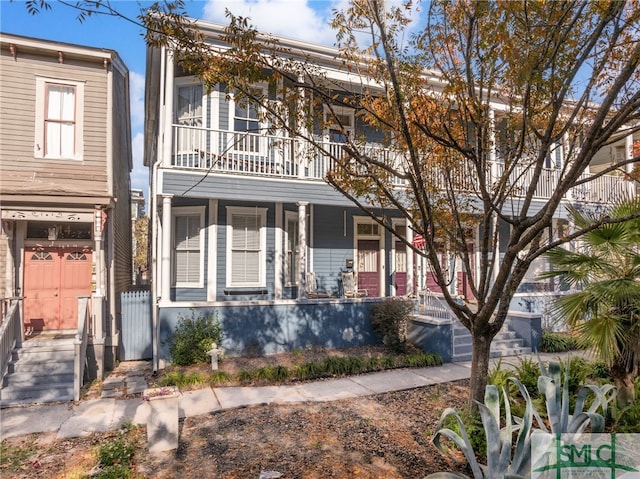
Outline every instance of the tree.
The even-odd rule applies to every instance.
[[[134,223],[134,227],[133,236],[135,248],[134,251],[134,263],[135,271],[140,273],[145,272],[149,269],[148,254],[148,248],[149,240],[148,236],[149,218],[145,215],[136,219]]]
[[[565,321],[577,333],[584,344],[594,348],[597,354],[610,365],[613,379],[618,389],[618,404],[623,407],[635,401],[634,381],[638,374],[640,353],[640,220],[636,219],[617,223],[602,225],[586,233],[582,239],[584,245],[575,252],[559,247],[547,252],[553,269],[542,276],[549,278],[558,278],[565,286],[579,290],[555,301],[554,312],[560,321]],[[640,198],[622,200],[609,211],[609,216],[615,219],[631,217],[640,210]],[[573,209],[572,214],[573,222],[586,229],[598,222],[599,217]]]
[[[451,310],[472,334],[473,346],[470,400],[483,401],[491,341],[504,324],[510,302],[532,262],[552,248],[581,235],[580,229],[545,239],[558,208],[569,191],[637,161],[628,155],[591,175],[588,168],[595,154],[613,141],[637,131],[640,108],[640,40],[640,9],[637,1],[455,1],[408,2],[386,9],[384,0],[353,0],[333,18],[339,50],[334,61],[351,78],[348,85],[331,77],[304,53],[283,47],[276,39],[259,33],[246,19],[229,14],[230,22],[222,39],[230,48],[219,49],[206,42],[196,23],[181,16],[182,1],[153,5],[141,18],[147,29],[147,44],[172,48],[182,69],[199,77],[209,88],[222,83],[238,98],[257,103],[272,129],[282,129],[321,151],[335,166],[325,180],[392,233],[391,219],[378,211],[392,209],[407,220],[426,241],[424,251],[402,238],[417,254],[425,256]],[[451,279],[440,258],[444,252],[454,257],[467,276],[476,304],[461,302],[447,289]],[[358,135],[348,135],[340,116],[341,106],[354,109],[359,119],[378,131],[384,150],[369,147]],[[345,144],[329,150],[314,133],[329,125],[341,131]],[[555,187],[548,200],[535,202],[536,190],[551,182]],[[546,167],[550,158],[562,151],[564,159],[551,178]],[[478,264],[473,263],[467,244],[471,233],[476,234]],[[275,96],[258,94],[253,87],[258,81],[268,81]],[[409,30],[415,17],[425,22],[417,34]],[[499,235],[502,225],[508,226],[508,238]]]

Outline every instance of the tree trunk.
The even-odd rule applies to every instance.
[[[614,383],[618,390],[616,398],[617,404],[620,408],[633,404],[635,400],[635,391],[634,384],[635,374],[625,371],[624,368],[613,366],[611,372]]]
[[[472,360],[470,381],[470,406],[472,410],[476,409],[475,401],[483,403],[489,367],[490,351],[492,337],[488,331],[476,331],[472,333]]]

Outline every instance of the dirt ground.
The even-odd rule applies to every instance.
[[[145,427],[138,428],[131,434],[137,443],[131,478],[140,479],[198,478],[258,479],[262,471],[277,471],[282,479],[361,478],[420,478],[438,471],[465,471],[465,467],[443,457],[430,442],[441,413],[447,407],[463,407],[468,393],[468,381],[327,403],[258,406],[219,412],[204,416],[186,419],[181,423],[180,444],[177,451],[155,456],[147,454]],[[49,434],[23,436],[9,439],[2,444],[5,451],[11,451],[12,461],[3,458],[0,475],[3,479],[16,478],[78,479],[86,476],[96,463],[96,453],[100,445],[117,437],[118,431],[59,441]],[[225,369],[255,367],[278,358],[225,360]],[[309,358],[289,357],[279,359],[278,364],[295,363]],[[362,353],[375,355],[376,351],[366,351]]]

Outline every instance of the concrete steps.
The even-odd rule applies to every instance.
[[[24,341],[21,348],[14,349],[11,360],[8,365],[7,373],[2,380],[0,392],[0,407],[28,404],[73,400],[74,378],[74,340],[73,335],[60,335],[56,337],[35,338]]]
[[[510,330],[505,326],[495,337],[492,343],[490,357],[497,357],[523,355],[531,353],[531,348],[525,347],[523,341],[517,337],[515,332]],[[453,347],[452,362],[470,361],[472,357],[472,340],[471,335],[468,330],[457,321],[453,328]]]

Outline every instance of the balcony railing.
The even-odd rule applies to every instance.
[[[301,140],[282,136],[228,131],[174,124],[171,160],[171,167],[212,172],[322,180],[334,167],[334,159],[343,154],[343,143],[320,142],[319,147],[314,147]],[[575,201],[604,203],[629,192],[629,183],[619,176],[604,175],[570,190],[567,197]],[[473,192],[477,183],[473,166],[462,164],[453,171],[449,169],[435,170],[429,179],[430,184],[437,188],[453,187],[461,192]],[[532,168],[516,166],[509,176],[509,194],[513,197],[525,197],[533,176]],[[533,197],[537,199],[548,199],[556,189],[559,179],[559,170],[552,168],[543,168]],[[388,164],[399,165],[403,162],[400,152],[374,145],[367,145],[364,149],[364,154]],[[504,172],[504,165],[497,161],[489,173],[490,180],[497,181]],[[405,181],[397,177],[391,180],[397,186],[403,186]]]

